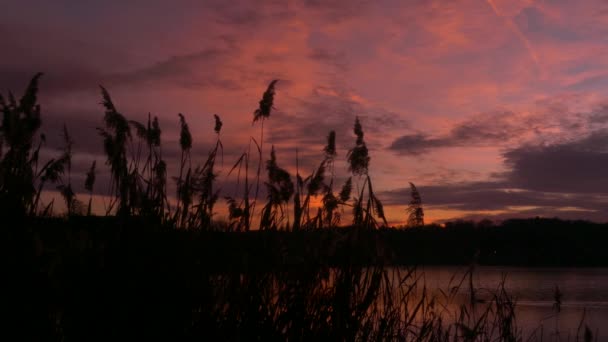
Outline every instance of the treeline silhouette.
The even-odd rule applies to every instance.
[[[76,247],[85,250],[96,245],[103,246],[92,248],[102,258],[107,251],[104,246],[121,241],[126,242],[139,239],[157,239],[162,242],[164,236],[180,238],[184,245],[165,245],[164,250],[191,248],[203,260],[207,259],[212,262],[208,265],[217,271],[230,270],[242,272],[253,269],[268,271],[293,267],[302,267],[310,263],[338,267],[345,265],[370,266],[380,264],[387,266],[444,265],[484,265],[538,267],[608,267],[608,249],[603,247],[608,238],[608,224],[600,224],[584,221],[571,221],[537,218],[508,220],[496,225],[487,220],[478,222],[468,221],[448,222],[441,226],[435,225],[406,229],[384,228],[376,230],[362,230],[352,226],[321,230],[293,232],[277,231],[253,231],[238,234],[222,231],[185,231],[138,218],[124,220],[114,217],[74,217],[68,221],[58,218],[37,218],[29,221],[28,227],[36,242],[36,254]]]
[[[426,264],[569,266],[606,266],[606,250],[602,247],[607,226],[581,222],[537,219],[508,221],[499,226],[466,222],[404,230],[391,229],[363,230],[354,227],[292,232],[280,231],[253,231],[241,233],[183,230],[139,218],[85,217],[27,219],[19,232],[4,230],[3,250],[6,254],[4,311],[9,329],[31,340],[109,340],[163,338],[178,340],[205,339],[217,340],[284,339],[299,340],[322,339],[352,340],[376,338],[391,340],[458,341],[484,340],[517,341],[524,338],[515,318],[515,303],[503,287],[498,288],[487,303],[474,303],[476,288],[467,282],[475,268],[445,284],[446,291],[438,294],[427,288],[415,265]],[[541,340],[543,333],[540,329],[534,337]]]
[[[590,267],[608,266],[608,251],[604,245],[608,238],[608,224],[602,224],[585,221],[573,221],[539,217],[527,219],[509,219],[497,224],[485,219],[479,222],[467,221],[448,222],[441,226],[434,225],[404,230],[386,230],[385,237],[386,242],[394,253],[393,259],[398,264],[467,264],[472,262],[483,265],[523,266]]]
[[[409,229],[389,229],[382,204],[374,192],[368,170],[370,158],[359,119],[354,126],[356,141],[347,156],[351,176],[340,186],[334,185],[335,133],[330,131],[322,160],[311,176],[291,175],[278,165],[273,146],[265,165],[266,181],[261,183],[264,148],[264,123],[272,112],[276,81],[271,82],[255,110],[253,121],[260,124],[260,140],[251,138],[249,148],[230,169],[243,187],[239,197],[227,197],[229,222],[218,222],[213,219],[215,205],[220,195],[216,185],[216,159],[222,152],[221,119],[214,115],[216,142],[205,161],[197,166],[191,155],[192,137],[184,115],[179,114],[181,154],[175,201],[169,200],[167,168],[161,149],[161,129],[156,118],[150,116],[146,124],[130,121],[118,111],[107,90],[102,87],[103,127],[98,128],[111,176],[111,199],[105,217],[92,214],[92,196],[98,167],[94,161],[86,175],[87,204],[76,197],[71,180],[73,140],[65,128],[63,154],[44,162],[39,158],[46,139],[40,134],[41,110],[37,100],[39,74],[34,77],[19,101],[10,92],[6,98],[0,96],[2,151],[0,169],[0,209],[5,291],[3,305],[7,336],[17,336],[25,340],[56,340],[60,341],[169,339],[174,340],[328,340],[515,341],[523,338],[515,319],[514,302],[501,286],[487,304],[475,304],[473,284],[469,304],[460,301],[464,278],[445,285],[450,290],[431,296],[413,265],[424,263],[518,263],[527,259],[535,264],[603,264],[603,252],[595,248],[605,235],[603,226],[588,223],[544,220],[508,221],[498,226],[460,222],[439,226],[424,226],[421,196],[414,185],[408,213]],[[64,216],[53,215],[54,202],[42,203],[41,192],[53,184],[68,208]],[[352,226],[340,227],[345,210],[352,211]],[[267,188],[267,198],[263,206],[257,203],[261,184]],[[586,243],[589,249],[581,252],[572,242]],[[322,198],[319,209],[310,204],[315,197]],[[251,158],[257,156],[257,168],[249,164]]]

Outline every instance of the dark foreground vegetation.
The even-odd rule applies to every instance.
[[[254,113],[254,122],[260,122],[260,140],[251,138],[249,147],[230,170],[243,188],[238,197],[225,197],[230,220],[220,223],[214,220],[214,207],[220,196],[216,182],[215,160],[222,151],[220,117],[214,116],[217,142],[205,161],[197,166],[190,154],[192,139],[184,116],[179,114],[181,157],[174,201],[169,199],[166,162],[162,159],[160,126],[151,116],[146,124],[127,120],[115,107],[108,92],[102,88],[103,126],[99,128],[111,176],[110,197],[105,216],[95,216],[91,210],[97,164],[93,163],[86,175],[85,194],[75,194],[71,180],[72,140],[66,127],[63,134],[65,144],[62,154],[45,162],[39,158],[46,139],[39,132],[42,112],[36,100],[40,75],[35,76],[19,101],[11,94],[1,100],[0,206],[3,261],[3,334],[22,340],[97,341],[120,340],[323,340],[518,341],[524,338],[515,318],[515,302],[500,285],[485,303],[477,303],[471,268],[465,277],[453,279],[444,292],[429,293],[412,265],[423,263],[571,265],[602,265],[606,259],[599,245],[605,234],[602,226],[587,223],[540,220],[510,221],[498,227],[457,222],[444,228],[424,226],[421,197],[413,183],[407,214],[408,230],[389,229],[382,204],[375,194],[368,171],[370,161],[360,120],[354,123],[355,144],[347,156],[351,176],[338,187],[334,185],[335,132],[329,133],[321,162],[309,176],[291,175],[278,165],[273,147],[265,164],[266,181],[261,182],[264,151],[263,123],[272,113],[275,81],[271,82]],[[56,188],[68,210],[60,216],[54,212],[54,199],[43,204],[42,189]],[[591,331],[582,324],[576,338],[592,341]],[[261,184],[265,186],[266,203],[257,206]],[[343,228],[345,212],[352,216],[351,226]],[[310,204],[316,197],[322,200],[318,209]],[[458,295],[468,286],[465,301]],[[578,241],[586,248],[576,249]],[[257,155],[257,166],[250,160]]]
[[[258,231],[236,233],[178,230],[145,220],[90,217],[74,217],[67,220],[60,218],[39,218],[4,227],[2,239],[8,262],[5,269],[6,296],[3,304],[9,328],[29,340],[62,340],[66,341],[142,339],[197,340],[411,340],[434,341],[515,341],[528,339],[517,326],[514,301],[502,286],[492,290],[488,302],[478,303],[471,273],[456,278],[439,293],[425,288],[422,276],[410,262],[468,263],[477,252],[479,263],[494,259],[470,241],[482,242],[487,239],[509,240],[508,226],[476,228],[469,225],[441,228],[363,230],[355,228],[294,232]],[[546,232],[560,221],[520,221],[525,232]],[[521,255],[516,260],[525,260],[526,253],[542,254],[533,245],[541,239],[533,238],[529,249],[512,249],[508,253]],[[533,333],[532,340],[542,340],[543,330]],[[580,337],[591,333],[581,324]],[[554,261],[547,255],[535,260]],[[552,333],[546,330],[544,338],[549,339]],[[403,260],[407,265],[395,268]]]

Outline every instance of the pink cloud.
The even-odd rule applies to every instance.
[[[292,170],[296,146],[311,168],[329,130],[336,129],[341,159],[353,142],[351,128],[355,116],[361,116],[372,158],[372,174],[377,175],[379,191],[400,187],[410,181],[430,184],[450,174],[459,181],[486,179],[506,170],[501,152],[524,143],[553,144],[586,136],[604,127],[582,122],[579,113],[589,113],[605,100],[608,81],[606,54],[606,8],[587,3],[523,1],[429,1],[415,3],[389,0],[377,2],[271,1],[240,1],[229,6],[220,1],[167,4],[152,0],[145,8],[113,1],[103,6],[80,4],[61,11],[62,4],[42,4],[30,13],[30,23],[7,21],[0,26],[8,47],[0,64],[2,92],[9,87],[18,92],[35,70],[48,72],[42,82],[42,99],[47,120],[66,119],[84,113],[78,128],[95,140],[94,124],[102,119],[97,84],[107,85],[119,108],[130,118],[144,120],[149,112],[160,117],[166,143],[177,145],[177,112],[186,114],[202,158],[213,139],[212,114],[220,114],[225,125],[222,135],[228,158],[234,158],[247,148],[251,137],[259,137],[259,126],[252,126],[252,113],[269,80],[278,79],[275,111],[265,126],[268,143],[277,145],[280,162]],[[417,156],[401,156],[388,147],[401,136],[419,135],[440,140],[450,136],[457,127],[495,112],[510,112],[500,121],[517,138],[478,140],[474,145],[456,144],[450,149],[439,148]],[[23,14],[28,6],[13,4],[7,10]],[[100,155],[93,142],[87,142],[89,156]],[[342,175],[346,174],[344,163],[336,165]],[[444,208],[434,216],[445,217],[448,209]]]

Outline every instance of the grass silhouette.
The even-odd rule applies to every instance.
[[[414,267],[388,267],[429,261],[426,240],[436,236],[438,227],[424,227],[421,196],[411,182],[412,198],[408,211],[411,229],[406,232],[389,229],[382,204],[374,192],[369,172],[370,158],[359,118],[354,122],[355,144],[346,157],[351,175],[336,194],[334,190],[335,132],[329,132],[323,160],[311,175],[303,177],[296,168],[295,183],[289,173],[278,165],[274,146],[266,163],[267,201],[259,213],[259,229],[252,230],[263,161],[264,121],[270,119],[277,80],[270,83],[254,113],[254,122],[261,121],[260,142],[251,137],[249,146],[230,170],[243,184],[242,193],[228,198],[229,223],[213,221],[214,207],[220,195],[215,185],[217,156],[223,154],[220,117],[214,116],[217,140],[204,163],[194,166],[190,155],[193,139],[184,115],[179,114],[181,154],[175,204],[169,202],[167,192],[167,165],[162,156],[161,128],[155,116],[144,124],[127,119],[115,106],[108,91],[102,87],[103,127],[98,128],[111,178],[111,199],[105,216],[91,216],[91,203],[96,176],[99,171],[94,161],[86,175],[85,188],[90,195],[87,208],[77,200],[71,182],[72,139],[64,128],[64,153],[43,163],[38,159],[46,138],[38,133],[42,119],[37,99],[39,74],[35,75],[19,102],[12,94],[0,99],[2,113],[0,177],[0,214],[9,227],[3,230],[8,263],[6,271],[9,299],[3,307],[13,329],[26,340],[116,340],[162,338],[177,340],[312,340],[519,341],[524,339],[515,321],[514,301],[506,292],[503,283],[483,306],[474,303],[454,304],[468,274],[439,295],[430,294]],[[468,262],[476,246],[471,243],[471,230],[491,248],[501,230],[448,228],[442,238],[461,248],[452,255],[454,261]],[[51,217],[53,202],[41,206],[40,193],[46,185],[55,184],[67,205],[66,217]],[[258,160],[254,196],[249,173],[252,144],[257,150]],[[353,211],[352,227],[338,228],[341,214],[347,208]],[[310,200],[319,195],[323,203],[314,214]],[[481,260],[488,260],[490,253],[482,252]],[[590,339],[590,330],[585,328],[584,339]],[[293,208],[293,220],[289,220],[290,204]]]

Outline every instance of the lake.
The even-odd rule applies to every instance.
[[[480,298],[480,306],[484,306],[483,302],[491,298],[491,292],[498,288],[504,277],[506,290],[516,302],[516,315],[518,327],[522,330],[525,338],[534,332],[538,336],[542,333],[544,340],[554,340],[557,330],[561,340],[574,340],[579,325],[584,314],[584,324],[588,325],[599,341],[608,339],[608,268],[526,268],[477,266],[473,276],[473,285],[476,290],[476,297]],[[430,290],[447,289],[453,276],[452,284],[461,280],[467,271],[467,267],[425,267],[417,268]],[[554,295],[557,286],[562,295],[561,309],[558,314],[554,308],[555,301]],[[459,291],[463,300],[467,300],[469,292],[468,277]]]

